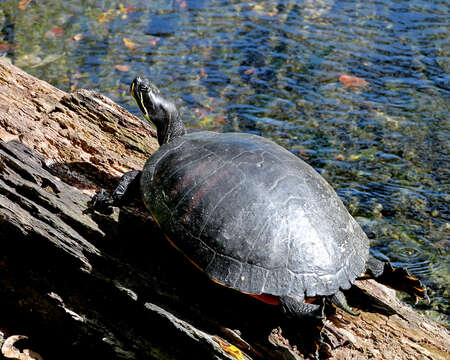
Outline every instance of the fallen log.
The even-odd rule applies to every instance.
[[[98,188],[113,188],[121,174],[129,170],[141,168],[146,159],[157,147],[156,134],[151,128],[106,97],[93,91],[84,90],[67,94],[7,63],[0,59],[0,344],[3,356],[10,358],[43,359],[115,358],[122,359],[304,359],[302,348],[298,347],[302,324],[295,329],[283,320],[277,307],[265,304],[245,295],[213,283],[168,244],[145,209],[138,203],[128,205],[107,216],[90,210],[89,200]],[[328,316],[324,331],[328,355],[333,359],[447,359],[450,355],[450,337],[446,329],[427,319],[399,301],[393,291],[371,280],[357,282],[349,295],[350,304],[362,313],[357,318],[338,310]]]

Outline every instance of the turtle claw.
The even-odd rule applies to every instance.
[[[324,343],[322,332],[324,325],[324,318],[325,298],[315,298],[313,302],[308,302],[295,297],[285,296],[280,296],[279,299],[282,313],[287,321],[286,325],[288,328],[295,329],[294,331],[299,337],[299,343],[305,354],[312,359],[319,359],[321,358],[320,354],[322,346]],[[300,322],[303,329],[299,331],[298,326]]]
[[[400,267],[397,268],[388,262],[383,263],[383,262],[373,259],[369,259],[368,266],[366,275],[373,278],[377,281],[396,290],[402,291],[415,298],[417,303],[418,299],[430,301],[425,287],[420,280],[412,276],[407,269]],[[382,266],[382,272],[381,269],[381,264]]]
[[[308,355],[310,355],[312,359],[316,359],[319,360],[320,358],[319,350],[320,348],[320,344],[318,342],[314,342],[315,347],[315,351],[312,353]]]
[[[389,285],[395,289],[403,291],[411,296],[415,297],[416,301],[420,299],[428,299],[427,293],[426,289],[420,280],[410,275],[406,268],[396,268],[389,264],[389,268],[388,272],[390,272],[389,281],[386,285]],[[385,268],[385,272],[383,275],[387,272]],[[389,282],[393,284],[391,286]]]
[[[345,296],[341,291],[337,291],[336,293],[329,298],[329,300],[333,306],[339,308],[349,314],[353,316],[357,316],[361,315],[358,312],[354,312],[348,305]]]
[[[113,211],[113,206],[119,206],[131,197],[139,195],[139,184],[141,171],[134,170],[126,173],[120,178],[118,185],[112,193],[111,193],[104,189],[100,189],[98,193],[90,200],[90,208],[106,215],[110,215]]]
[[[99,192],[94,195],[90,202],[90,208],[104,214],[108,215],[112,213],[113,199],[109,192],[104,189],[100,189]]]

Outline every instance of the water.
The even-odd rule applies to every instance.
[[[0,1],[0,52],[18,66],[66,91],[87,88],[95,88],[138,115],[138,111],[128,94],[129,83],[138,74],[151,78],[185,108],[184,115],[188,126],[219,131],[241,131],[254,133],[271,138],[311,164],[332,184],[371,239],[375,255],[407,267],[430,288],[431,303],[416,306],[427,315],[445,323],[448,319],[449,289],[449,144],[449,2],[441,0],[349,1],[237,1],[180,0],[143,2],[79,1],[62,2],[51,0],[27,3],[14,1]]]

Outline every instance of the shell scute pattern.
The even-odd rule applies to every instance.
[[[308,165],[286,150],[270,141],[256,136],[245,134],[221,134],[206,132],[199,132],[180,137],[161,147],[164,153],[150,158],[145,167],[141,182],[144,199],[152,213],[159,221],[164,232],[184,253],[214,280],[242,291],[256,294],[265,293],[277,295],[290,294],[298,297],[333,294],[340,288],[348,288],[354,280],[364,269],[368,254],[368,240],[354,219],[350,216],[330,185]]]

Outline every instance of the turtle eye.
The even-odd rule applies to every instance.
[[[149,90],[147,86],[143,84],[140,84],[139,88],[139,92],[148,92],[148,90]]]

